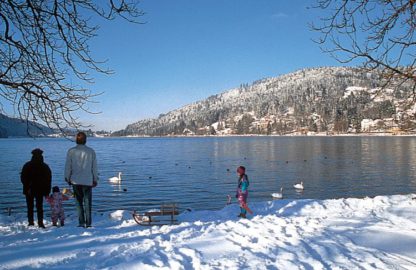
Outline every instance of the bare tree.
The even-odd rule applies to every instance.
[[[28,121],[34,120],[42,122],[53,128],[59,128],[62,132],[66,127],[79,128],[83,126],[74,113],[80,111],[85,111],[89,112],[88,105],[96,95],[81,85],[92,82],[90,72],[96,72],[110,74],[111,70],[102,68],[103,62],[98,61],[92,57],[88,41],[97,34],[98,26],[91,22],[91,18],[98,17],[107,20],[112,20],[120,17],[130,22],[138,23],[138,18],[144,14],[138,7],[138,0],[42,0],[1,0],[0,5],[0,95],[4,102],[10,102],[21,119]]]
[[[320,19],[320,22],[311,25],[313,30],[320,32],[321,36],[318,42],[323,50],[329,53],[341,63],[347,63],[357,60],[362,61],[365,69],[381,71],[386,79],[386,84],[394,82],[410,84],[413,89],[413,97],[415,97],[416,79],[416,40],[415,36],[416,24],[416,0],[316,0],[315,8],[321,9],[327,15]]]

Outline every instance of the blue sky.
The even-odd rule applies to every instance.
[[[107,66],[114,70],[115,74],[111,76],[94,75],[96,84],[89,85],[93,92],[105,92],[100,96],[94,99],[100,103],[91,105],[91,109],[102,112],[98,115],[81,115],[81,119],[86,123],[95,125],[94,129],[119,130],[129,124],[145,118],[152,118],[190,103],[258,79],[279,75],[309,67],[340,65],[333,58],[323,53],[311,39],[318,36],[308,28],[308,23],[317,20],[320,15],[318,10],[306,8],[314,2],[297,0],[286,1],[280,0],[142,0],[139,5],[146,14],[141,19],[145,24],[130,24],[120,20],[102,23],[98,36],[90,42],[94,57],[101,60],[108,59]]]

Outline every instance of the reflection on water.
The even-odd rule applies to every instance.
[[[221,138],[212,137],[208,138],[120,138],[90,139],[87,144],[97,151],[100,180],[99,186],[94,189],[94,209],[101,211],[120,209],[144,209],[157,207],[161,202],[174,201],[179,203],[181,208],[206,209],[219,209],[225,205],[228,194],[234,195],[237,180],[235,171],[238,165],[246,166],[250,181],[250,190],[249,201],[258,201],[271,200],[271,193],[279,191],[283,186],[285,198],[322,198],[359,197],[416,192],[415,167],[416,138],[412,137],[231,137]],[[63,173],[66,151],[73,146],[72,142],[62,139],[0,139],[1,162],[0,179],[0,201],[4,209],[11,207],[17,211],[24,211],[24,198],[22,194],[19,174],[22,166],[31,157],[30,153],[33,148],[39,147],[44,150],[45,161],[49,164],[53,172],[53,185],[66,186],[63,180]],[[121,184],[111,184],[108,179],[116,175],[123,172]],[[305,191],[296,193],[293,184],[304,181]],[[68,211],[74,211],[73,202],[67,204]]]

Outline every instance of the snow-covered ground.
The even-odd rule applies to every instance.
[[[94,227],[89,229],[77,228],[76,217],[70,216],[65,227],[57,228],[52,227],[50,222],[46,222],[47,228],[43,230],[35,227],[27,227],[24,215],[0,216],[0,269],[213,269],[416,269],[416,194],[357,199],[315,200],[282,200],[250,204],[255,213],[247,219],[237,219],[238,207],[235,203],[217,211],[193,211],[180,214],[180,225],[144,227],[139,226],[131,219],[131,214],[125,211],[119,211],[94,216]]]

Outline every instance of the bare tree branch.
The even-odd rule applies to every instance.
[[[361,60],[364,69],[377,70],[383,74],[387,81],[400,84],[407,83],[414,89],[416,85],[416,41],[415,37],[416,21],[416,0],[359,0],[355,1],[347,0],[316,0],[315,8],[320,9],[327,15],[322,17],[318,23],[311,24],[311,28],[321,34],[320,38],[316,41],[325,52],[329,53],[337,60],[342,63],[349,63],[355,60]]]
[[[10,102],[18,113],[20,118],[28,122],[34,120],[42,122],[52,128],[57,128],[63,131],[68,128],[79,128],[83,126],[75,114],[78,110],[90,113],[87,106],[97,94],[91,93],[87,88],[77,85],[86,82],[93,82],[89,72],[97,72],[111,75],[111,70],[101,67],[104,62],[93,59],[88,42],[97,34],[98,26],[91,23],[90,18],[95,16],[108,20],[113,20],[118,17],[122,18],[129,22],[138,23],[143,13],[138,7],[138,0],[104,0],[100,1],[86,0],[3,0],[0,4],[0,97],[6,102]]]

